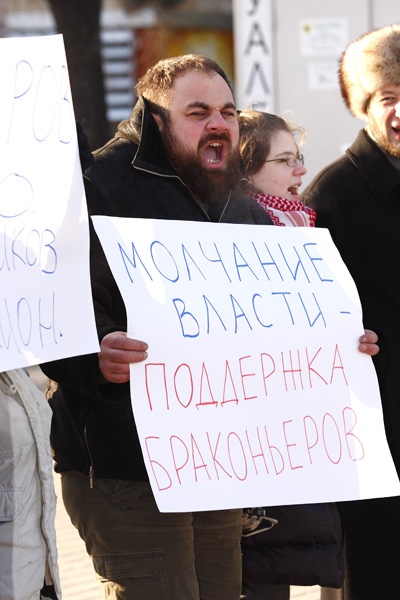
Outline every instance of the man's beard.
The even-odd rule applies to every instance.
[[[166,122],[163,133],[163,140],[169,161],[177,174],[190,189],[194,196],[203,203],[209,205],[227,200],[231,191],[237,190],[240,185],[240,158],[238,149],[232,149],[230,138],[227,133],[207,134],[201,138],[197,151],[188,150],[171,131],[168,123]],[[207,169],[203,163],[200,150],[208,140],[219,140],[227,142],[227,160],[223,169]]]
[[[370,117],[368,124],[368,129],[370,132],[372,137],[375,141],[380,147],[391,155],[395,157],[400,159],[400,144],[395,144],[390,142],[385,134],[379,129],[378,125],[374,119]]]

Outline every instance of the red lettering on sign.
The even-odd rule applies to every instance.
[[[354,410],[350,407],[345,407],[342,412],[345,436],[347,447],[349,453],[349,457],[354,461],[361,460],[365,457],[365,453],[364,447],[361,441],[353,432],[357,422],[357,416]],[[354,458],[350,449],[348,437],[351,437],[353,441],[357,441],[361,449],[362,454],[359,458]],[[349,430],[346,420],[346,413],[348,416],[349,412],[354,418],[354,423]]]
[[[301,465],[294,466],[293,467],[290,453],[289,448],[294,447],[298,446],[297,445],[296,443],[288,443],[286,428],[287,424],[294,422],[292,420],[288,420],[283,422],[283,431],[287,450],[290,466],[292,470],[298,469],[304,467]]]

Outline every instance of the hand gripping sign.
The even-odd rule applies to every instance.
[[[372,360],[358,351],[358,338],[363,332],[358,292],[327,230],[317,229],[92,217],[127,308],[129,336],[149,343],[148,360],[131,366],[131,392],[134,415],[150,480],[160,511],[187,511],[281,504],[323,502],[396,495],[400,492],[399,483],[385,438],[378,385]]]

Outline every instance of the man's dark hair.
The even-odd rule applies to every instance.
[[[225,81],[233,94],[232,88],[229,79],[221,67],[213,60],[204,56],[195,54],[189,54],[161,60],[148,70],[144,76],[139,79],[136,87],[138,95],[142,95],[146,100],[151,111],[165,117],[170,101],[170,91],[175,79],[179,78],[189,71],[195,71],[213,76],[215,73],[221,76]]]

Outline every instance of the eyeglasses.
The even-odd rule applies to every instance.
[[[293,155],[289,155],[285,157],[273,159],[270,159],[263,162],[286,162],[287,166],[292,167],[296,167],[300,162],[303,166],[304,164],[304,155],[300,154],[296,155],[298,156]]]

